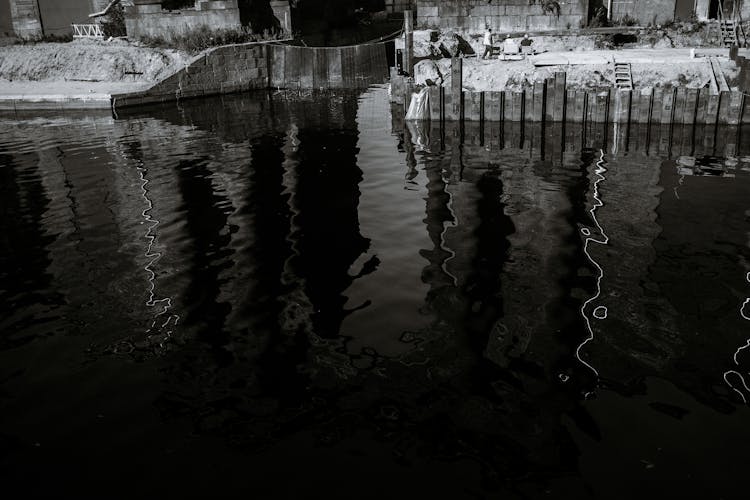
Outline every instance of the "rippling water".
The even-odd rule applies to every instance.
[[[687,498],[746,498],[743,476],[750,443],[747,403],[750,399],[750,225],[750,141],[737,128],[620,130],[573,126],[472,125],[418,126],[392,118],[384,87],[361,94],[254,94],[188,102],[127,116],[78,115],[4,118],[0,136],[0,477],[7,488],[31,494],[119,496],[252,494],[258,497],[629,498],[659,494]]]

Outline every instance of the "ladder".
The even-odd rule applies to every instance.
[[[631,67],[631,63],[614,62],[615,84],[616,88],[626,90],[633,90],[632,74]]]
[[[718,3],[718,20],[719,26],[720,44],[725,47],[730,47],[735,45],[739,46],[737,33],[736,10],[734,4],[732,4],[732,17],[728,19],[724,12],[723,5],[724,1],[720,0]]]
[[[729,20],[723,19],[719,21],[720,36],[721,44],[725,47],[730,47],[734,45],[738,45],[737,29],[736,24],[734,20]]]

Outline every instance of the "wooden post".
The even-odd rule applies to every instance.
[[[430,120],[434,123],[438,123],[442,121],[441,114],[441,87],[435,86],[431,86],[429,89],[430,115]]]
[[[413,77],[413,17],[411,9],[404,11],[404,26],[405,40],[404,63],[404,71],[411,77]]]
[[[453,58],[451,61],[451,108],[450,119],[455,120],[461,120],[463,116],[462,76],[462,58]]]

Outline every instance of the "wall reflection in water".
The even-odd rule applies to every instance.
[[[745,373],[734,353],[747,344],[741,308],[747,295],[747,156],[736,129],[639,128],[608,130],[595,126],[499,124],[405,124],[390,116],[384,88],[361,94],[257,94],[188,102],[114,120],[108,118],[22,119],[2,127],[0,149],[3,226],[0,380],[4,385],[2,427],[20,443],[35,431],[41,440],[88,451],[104,438],[96,426],[84,438],[71,431],[70,406],[143,423],[137,431],[157,448],[180,448],[189,434],[196,449],[215,450],[214,436],[223,443],[214,459],[231,472],[238,452],[255,466],[258,488],[278,488],[265,473],[295,466],[310,481],[334,467],[344,490],[363,478],[361,470],[381,470],[428,479],[412,492],[499,493],[533,497],[546,493],[599,497],[603,473],[589,464],[615,459],[619,421],[611,398],[655,397],[637,406],[678,419],[710,410],[714,422],[738,412],[736,404],[750,392],[733,373]],[[17,442],[6,455],[19,479],[34,461]],[[650,389],[656,376],[684,400],[679,405]],[[135,440],[109,444],[120,459],[136,454]],[[56,473],[66,482],[76,474],[64,464]],[[20,395],[51,393],[44,403]],[[90,381],[83,385],[62,383],[77,376]],[[302,484],[284,486],[289,492],[302,491]]]

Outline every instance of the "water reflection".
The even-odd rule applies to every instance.
[[[738,129],[633,127],[616,133],[592,125],[406,124],[389,115],[384,88],[362,94],[264,93],[184,103],[112,120],[18,121],[2,128],[0,164],[5,250],[2,255],[3,331],[0,342],[1,431],[14,437],[2,456],[7,481],[21,482],[51,463],[62,464],[50,474],[67,482],[81,475],[54,450],[80,449],[92,474],[112,479],[104,464],[137,459],[150,467],[176,464],[165,473],[172,490],[207,493],[185,470],[196,456],[212,456],[229,488],[237,467],[254,471],[253,484],[260,491],[298,496],[335,472],[339,497],[366,482],[365,471],[386,471],[384,483],[399,480],[411,494],[523,498],[549,496],[603,497],[601,465],[622,459],[634,484],[652,480],[679,493],[704,490],[689,482],[671,481],[672,468],[647,454],[651,425],[674,453],[690,461],[701,481],[710,476],[706,456],[729,467],[745,450],[742,436],[719,453],[708,443],[684,451],[681,437],[700,418],[695,444],[734,429],[745,394],[746,312],[748,254],[745,199],[750,185]],[[117,441],[104,453],[97,444],[110,441],[138,421],[135,438]],[[299,470],[299,481],[278,483],[271,476],[277,470]],[[647,430],[632,435],[621,415],[637,415]],[[40,458],[30,453],[33,442],[44,443]],[[692,175],[712,172],[719,161],[723,175]],[[35,493],[46,486],[28,480]]]

